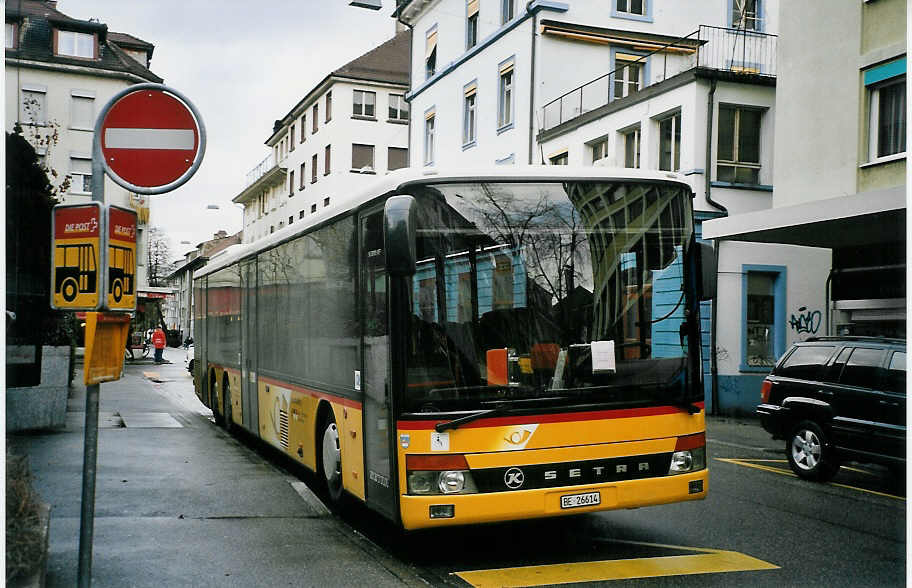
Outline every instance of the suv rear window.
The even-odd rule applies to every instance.
[[[906,352],[893,352],[887,374],[887,379],[885,387],[888,391],[898,393],[905,393],[906,389]]]
[[[884,349],[855,348],[845,365],[840,378],[840,383],[853,386],[872,388],[877,388],[881,385],[883,373],[882,367],[885,351]]]
[[[824,366],[835,350],[835,346],[799,346],[787,358],[782,366],[775,373],[780,376],[799,379],[818,380],[823,379]]]

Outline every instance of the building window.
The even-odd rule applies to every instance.
[[[615,66],[614,76],[613,99],[625,97],[639,90],[642,83],[643,61],[637,61],[641,56],[617,53],[615,56],[614,68]]]
[[[311,183],[316,183],[318,178],[318,172],[317,168],[318,160],[318,155],[314,154],[312,157],[311,174]]]
[[[498,129],[502,129],[513,125],[513,97],[514,75],[514,62],[512,58],[500,64],[499,73],[498,119]]]
[[[376,94],[373,92],[358,90],[353,90],[353,115],[356,116],[370,117],[372,118],[376,116],[375,112],[376,100]]]
[[[900,75],[867,86],[869,101],[869,162],[879,158],[906,152],[906,75]]]
[[[312,110],[312,134],[315,134],[318,130],[318,116],[319,108],[318,104],[314,104]]]
[[[505,24],[510,21],[514,18],[514,12],[515,0],[501,0],[501,24]]]
[[[426,114],[425,119],[424,155],[424,165],[432,165],[434,162],[434,146],[435,124],[435,112],[432,111]]]
[[[328,207],[330,203],[330,197],[325,197],[323,201],[323,205],[324,207]]]
[[[640,168],[640,127],[638,127],[621,132],[621,136],[624,146],[624,167],[629,168]]]
[[[720,104],[718,126],[717,181],[751,184],[759,184],[760,161],[759,156],[761,110]]]
[[[56,55],[86,58],[95,58],[95,37],[93,34],[70,31],[56,30],[56,36],[57,48]]]
[[[565,151],[558,154],[550,156],[549,161],[551,165],[569,165],[569,160],[568,153],[569,152]]]
[[[295,173],[292,169],[289,173],[288,196],[291,197],[294,195],[294,177]]]
[[[300,122],[300,143],[305,142],[306,136],[306,113],[302,114]]]
[[[42,125],[46,124],[47,118],[47,105],[46,90],[37,88],[23,88],[21,95],[22,101],[20,107],[20,119],[23,124]]]
[[[659,129],[659,145],[660,149],[659,158],[659,169],[667,171],[678,171],[680,167],[681,113],[678,113],[658,121]]]
[[[332,92],[327,92],[325,99],[325,121],[326,123],[330,122],[332,115],[331,111],[332,109]]]
[[[311,207],[311,212],[312,214],[317,212],[317,204],[312,204]]]
[[[9,49],[13,49],[17,48],[18,44],[18,27],[17,23],[6,22],[6,33],[5,48]]]
[[[75,91],[71,92],[70,127],[74,129],[93,130],[95,121],[94,100],[94,96],[91,92]]]
[[[293,218],[293,215],[288,217],[288,223],[286,224],[290,225],[293,224],[294,216]]]
[[[435,25],[427,34],[426,39],[425,70],[426,70],[426,79],[431,78],[436,72],[437,44],[437,29]]]
[[[729,0],[731,5],[731,28],[747,30],[761,30],[760,18],[759,16],[760,0]]]
[[[402,168],[408,167],[408,149],[406,148],[388,147],[388,170],[391,171]]]
[[[466,146],[475,144],[476,138],[476,118],[477,84],[473,82],[465,87],[464,92],[463,119],[463,145]]]
[[[305,190],[306,165],[303,161],[300,165],[299,178],[299,190]]]
[[[607,138],[605,138],[592,144],[591,143],[592,157],[592,161],[593,163],[608,156],[608,146],[609,142]]]
[[[389,109],[388,116],[389,120],[398,121],[407,121],[409,117],[409,108],[408,104],[405,100],[403,95],[393,94],[389,94]]]
[[[646,6],[647,0],[616,0],[616,12],[642,16],[646,15]]]
[[[92,190],[92,158],[70,157],[70,185],[69,192],[75,194],[91,194]]]
[[[305,215],[305,211],[304,210],[300,210],[302,211],[299,211],[299,219],[303,219]]]
[[[289,135],[289,151],[295,151],[295,124],[293,123],[290,128]]]
[[[275,232],[275,226],[271,224],[269,233],[271,234]]]
[[[331,154],[331,145],[326,145],[324,152],[325,155],[324,160],[324,176],[330,175],[331,170],[330,160]]]
[[[466,50],[473,48],[478,43],[478,24],[479,0],[468,0],[467,5],[466,43]]]
[[[786,268],[781,266],[748,266],[742,268],[743,307],[744,325],[742,360],[741,370],[767,370],[772,367],[785,350],[785,294]]]
[[[375,149],[373,145],[352,144],[352,171],[359,172],[374,172],[374,153]]]

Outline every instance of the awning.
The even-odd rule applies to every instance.
[[[838,248],[904,241],[905,237],[906,209],[905,185],[891,188],[814,201],[791,206],[777,207],[703,222],[703,238],[708,239],[787,244],[827,248]]]

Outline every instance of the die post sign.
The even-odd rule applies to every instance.
[[[52,213],[52,229],[51,308],[69,310],[96,310],[102,305],[99,278],[102,267],[102,255],[101,246],[102,238],[103,208],[100,203],[94,202],[88,204],[55,206]]]
[[[110,310],[133,311],[136,306],[137,287],[136,282],[136,251],[137,215],[135,211],[109,204],[108,211],[107,259],[105,280],[106,302],[105,307]]]

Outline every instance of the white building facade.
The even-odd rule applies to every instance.
[[[403,32],[371,51],[331,73],[292,108],[275,126],[266,143],[272,152],[248,174],[245,188],[233,201],[244,206],[243,223],[243,243],[252,242],[328,207],[345,202],[348,196],[374,176],[407,166],[409,109],[404,97],[408,87],[408,55],[409,33]]]
[[[703,220],[767,209],[773,204],[778,11],[778,0],[675,2],[629,0],[520,3],[507,0],[407,0],[398,4],[397,17],[413,28],[411,105],[413,114],[411,166],[504,164],[601,165],[674,171],[685,175],[694,190],[697,238],[701,238]],[[801,316],[800,308],[818,310],[824,303],[823,295],[812,285],[828,276],[830,258],[825,250],[788,246],[755,246],[729,243],[719,248],[719,292],[714,305],[704,304],[704,360],[707,409],[719,413],[750,414],[758,402],[760,381],[790,342],[817,333],[789,327],[789,316]]]
[[[64,203],[90,202],[93,181],[91,165],[94,124],[99,111],[116,93],[133,84],[164,81],[148,69],[154,46],[128,34],[108,31],[107,26],[99,22],[74,19],[58,11],[54,1],[24,0],[6,7],[5,122],[8,133],[18,124],[23,130],[23,135],[34,147],[48,174],[58,200]],[[105,177],[105,199],[107,203],[136,209],[139,217],[139,233],[137,237],[137,284],[141,287],[148,284],[146,267],[147,247],[144,230],[149,220],[148,198],[130,193]]]

